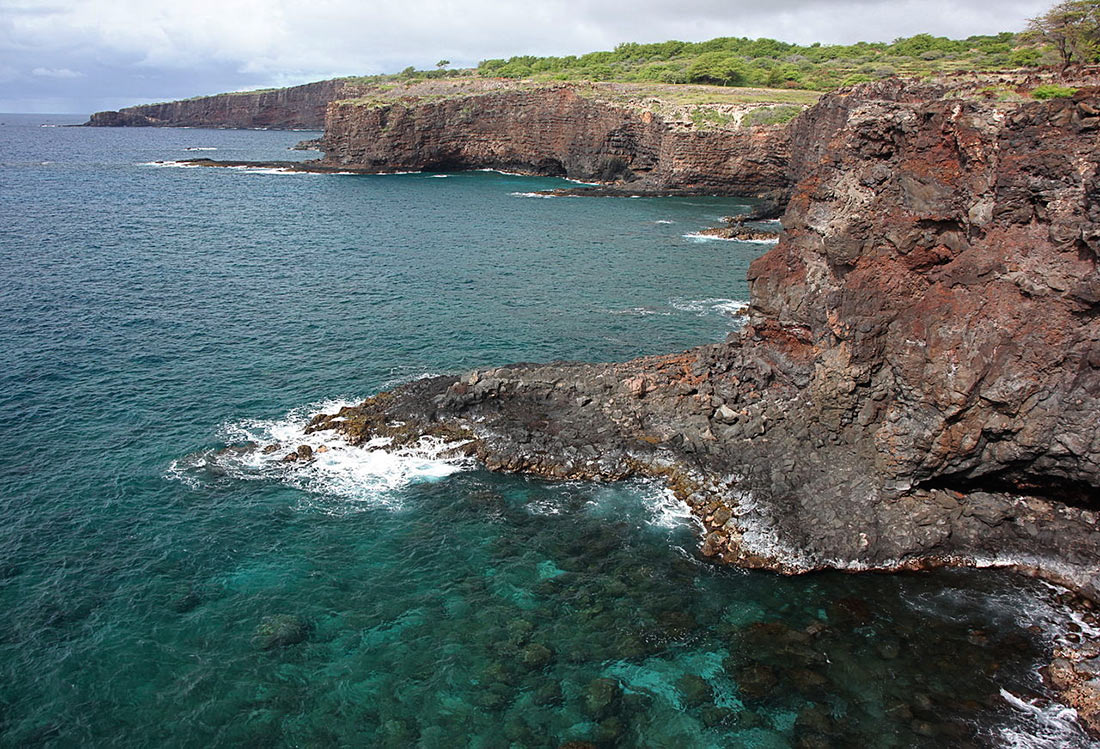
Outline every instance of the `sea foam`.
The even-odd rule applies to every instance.
[[[779,240],[778,234],[774,239],[745,239],[733,237],[725,237],[695,232],[682,235],[684,239],[689,239],[696,242],[721,241],[738,242],[758,244],[777,244]]]
[[[694,313],[699,316],[706,316],[712,314],[720,314],[735,317],[743,316],[749,307],[747,302],[739,300],[723,298],[709,298],[698,300],[673,299],[668,302],[673,308],[681,311]]]
[[[226,423],[220,430],[218,439],[229,447],[204,451],[173,461],[166,473],[168,478],[182,481],[195,488],[208,486],[220,479],[277,481],[316,495],[362,503],[366,507],[400,507],[400,499],[397,491],[414,482],[436,480],[470,468],[472,461],[453,452],[463,444],[426,436],[413,445],[391,450],[388,438],[378,438],[358,446],[349,444],[341,435],[329,430],[305,434],[305,428],[313,416],[319,413],[331,413],[355,402],[349,401],[329,401],[309,407],[294,409],[281,419],[249,419]],[[313,451],[313,460],[288,463],[282,458],[302,445],[308,445]],[[261,447],[277,443],[278,449],[265,455]]]

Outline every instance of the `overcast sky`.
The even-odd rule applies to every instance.
[[[575,54],[613,47],[623,41],[703,40],[720,36],[770,37],[792,42],[850,43],[861,40],[884,41],[923,32],[960,38],[973,34],[1022,29],[1027,19],[1047,9],[1054,0],[569,0],[408,0],[383,2],[357,0],[0,0],[0,112],[50,112],[79,113],[240,89],[301,83],[341,75],[395,72],[409,65],[430,69],[442,57],[461,67],[483,59],[521,54]]]

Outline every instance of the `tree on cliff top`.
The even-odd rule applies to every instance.
[[[700,54],[688,68],[686,72],[689,82],[712,83],[723,85],[739,85],[744,82],[746,70],[743,58],[726,53],[716,51]]]
[[[1100,0],[1067,0],[1056,5],[1044,14],[1030,20],[1027,33],[1031,37],[1053,45],[1061,58],[1064,70],[1075,63],[1085,63],[1095,61],[1100,50]]]

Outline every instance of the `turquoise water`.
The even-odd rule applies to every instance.
[[[1050,643],[1028,626],[1066,621],[1046,586],[1002,573],[779,577],[715,567],[699,557],[692,521],[657,485],[550,484],[442,462],[429,453],[392,457],[336,448],[305,471],[260,464],[220,448],[249,439],[296,438],[310,413],[420,375],[520,360],[620,359],[719,340],[737,326],[747,264],[768,246],[685,237],[745,205],[729,199],[541,199],[524,194],[566,183],[489,173],[362,176],[279,174],[148,165],[190,157],[289,159],[315,156],[285,149],[311,133],[42,128],[43,117],[0,115],[0,731],[0,744],[18,746],[556,746],[575,739],[605,746],[695,747],[1057,745],[1085,742],[1045,696],[1035,671]]]

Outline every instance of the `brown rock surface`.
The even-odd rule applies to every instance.
[[[155,126],[228,128],[310,129],[317,130],[323,128],[326,106],[336,98],[357,94],[361,88],[336,79],[275,90],[224,94],[164,103],[135,106],[116,111],[106,111],[93,114],[86,126]]]
[[[425,93],[414,88],[415,95],[334,102],[329,107],[323,142],[324,165],[372,171],[456,170],[486,168],[605,182],[624,181],[643,189],[684,189],[746,195],[765,194],[788,187],[786,164],[789,156],[784,126],[700,129],[645,108],[642,104],[615,102],[598,86],[575,84],[489,87],[470,89],[470,84],[458,82],[443,93]]]

